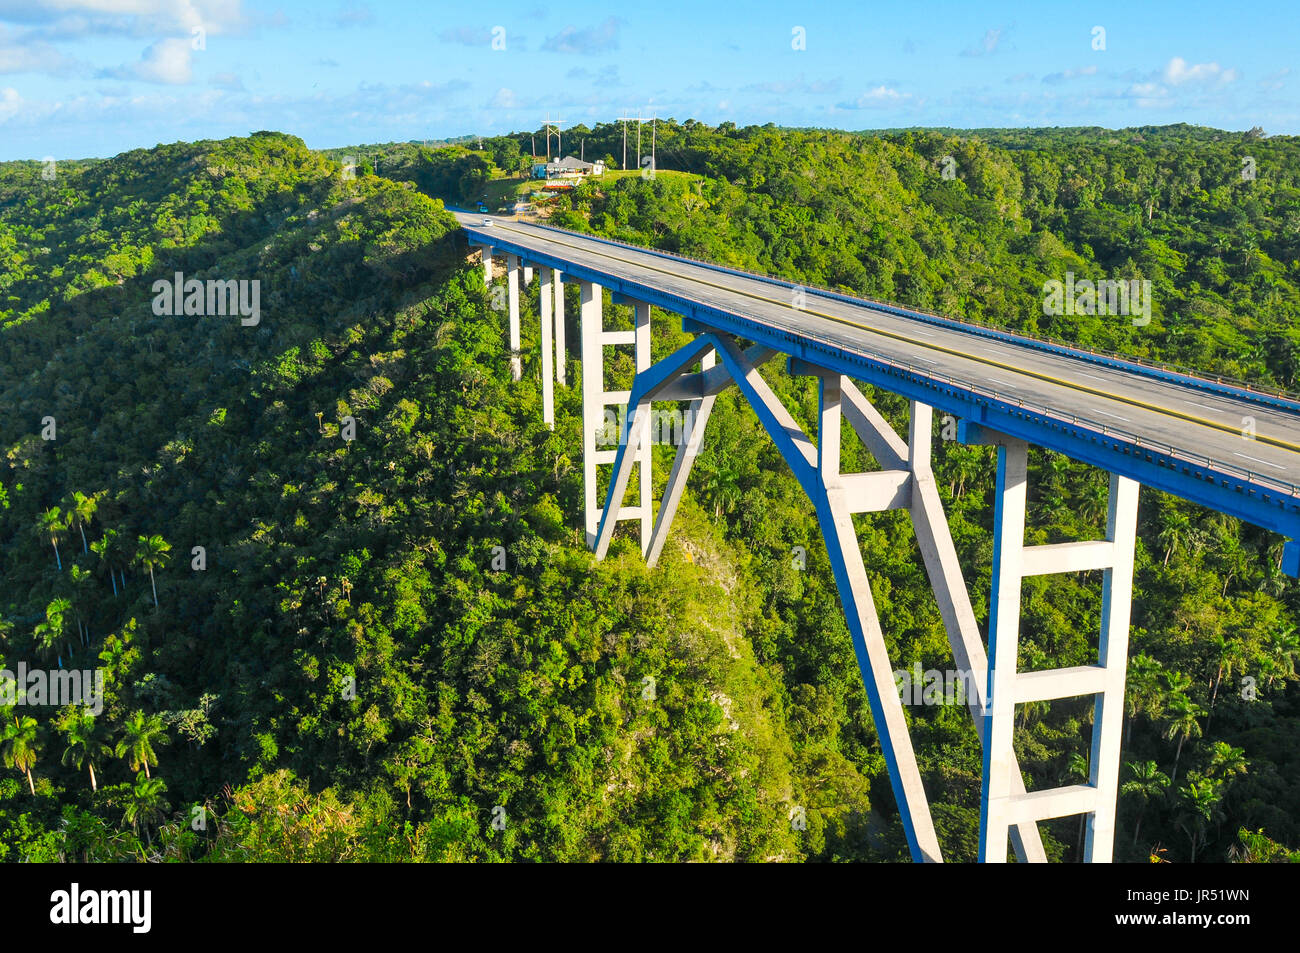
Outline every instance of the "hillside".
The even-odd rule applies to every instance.
[[[662,565],[647,572],[631,539],[598,564],[582,547],[578,375],[557,392],[557,428],[542,425],[535,361],[511,384],[501,315],[487,306],[480,268],[441,206],[516,162],[529,136],[483,139],[483,149],[381,146],[354,174],[290,136],[263,132],[247,139],[174,145],[61,168],[52,182],[32,162],[0,165],[0,606],[2,664],[106,669],[106,706],[89,724],[72,710],[4,707],[6,769],[0,775],[0,857],[18,859],[895,860],[906,856],[885,770],[812,511],[749,410],[724,393]],[[869,135],[660,122],[659,167],[692,175],[611,178],[554,200],[554,222],[681,253],[1276,386],[1295,387],[1300,287],[1300,202],[1296,141],[1161,130],[976,135],[915,131]],[[1300,764],[1295,757],[1297,589],[1276,568],[1281,539],[1147,490],[1142,501],[1119,859],[1272,859],[1300,846]],[[953,666],[906,517],[890,512],[860,523],[865,559],[897,668]],[[946,857],[974,858],[980,754],[964,707],[911,708],[916,746]],[[1022,666],[1083,664],[1099,623],[1096,573],[1026,580]],[[977,612],[987,605],[993,467],[987,450],[941,443],[935,465]],[[1096,536],[1105,513],[1102,475],[1045,452],[1031,455],[1031,532],[1040,542]],[[1066,272],[1151,279],[1157,290],[1150,326],[1100,316],[1044,317],[1041,285]],[[1088,705],[1024,706],[1018,752],[1036,787],[1063,783],[1088,749]],[[260,281],[259,318],[156,314],[154,281],[186,278]],[[802,424],[815,417],[816,388],[773,367],[763,372]],[[1079,825],[1071,818],[1045,825],[1050,856],[1075,859]],[[619,126],[585,129],[587,155],[619,155]],[[525,346],[535,351],[535,303],[525,294]],[[1243,183],[1239,156],[1248,146],[1259,174]],[[898,423],[902,401],[875,396]],[[656,331],[657,349],[682,340]]]

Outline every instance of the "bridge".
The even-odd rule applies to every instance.
[[[455,213],[471,244],[481,249],[486,284],[493,282],[493,257],[503,258],[513,376],[521,378],[519,295],[538,272],[542,387],[544,419],[553,424],[554,385],[566,383],[563,283],[579,284],[585,526],[588,544],[603,559],[617,522],[638,523],[642,553],[652,566],[659,558],[718,394],[735,385],[754,411],[816,510],[913,860],[933,862],[942,858],[852,519],[853,514],[907,509],[955,660],[977,690],[967,701],[983,750],[979,860],[1005,863],[1009,844],[1021,861],[1045,861],[1038,821],[1086,814],[1085,862],[1109,862],[1113,851],[1139,487],[1148,485],[1285,536],[1283,570],[1300,576],[1300,402],[1284,395],[1072,347],[541,225]],[[962,442],[998,448],[987,652],[980,634],[931,467],[931,444],[936,410]],[[1102,570],[1101,619],[1096,664],[1018,673],[1021,582],[1027,575]],[[1099,467],[1109,475],[1108,525],[1103,539],[1027,546],[1024,542],[1029,444]],[[1015,704],[1083,696],[1096,698],[1088,783],[1027,792],[1012,745]],[[820,400],[815,442],[804,432],[757,371],[779,354],[792,374],[816,377]],[[651,420],[654,402],[686,402],[688,429],[677,450],[658,508],[652,498]],[[692,340],[655,364],[651,358],[651,308],[677,314]],[[910,407],[907,439],[895,432],[854,381],[905,397]],[[632,346],[637,374],[629,391],[604,390],[606,346]],[[843,423],[862,441],[881,469],[854,474],[840,471]],[[635,311],[633,330],[605,329],[602,288]],[[596,445],[610,407],[624,409],[626,425],[615,451]],[[598,498],[601,468],[609,468],[604,499]]]

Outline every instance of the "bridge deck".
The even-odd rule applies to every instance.
[[[1178,377],[1118,362],[1084,358],[1026,341],[1002,340],[978,328],[874,303],[806,290],[802,309],[794,307],[790,284],[560,230],[500,219],[485,227],[482,216],[457,215],[472,240],[673,310],[697,321],[835,369],[965,418],[1095,464],[1294,537],[1300,534],[1300,405],[1204,380]],[[1255,439],[1243,438],[1243,429],[1253,420]]]

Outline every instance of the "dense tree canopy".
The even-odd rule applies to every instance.
[[[556,429],[542,424],[535,356],[515,384],[480,269],[437,199],[463,201],[529,153],[529,134],[433,147],[406,144],[315,153],[290,136],[264,132],[245,139],[164,146],[101,162],[63,163],[52,181],[35,162],[0,165],[0,668],[103,669],[104,710],[0,705],[0,854],[4,859],[585,860],[894,860],[906,855],[884,764],[812,511],[751,412],[732,393],[720,396],[694,479],[660,567],[647,571],[630,535],[600,564],[583,547],[578,388],[558,388]],[[1295,336],[1300,316],[1300,202],[1296,141],[1190,129],[842,133],[659,123],[658,166],[688,175],[597,179],[544,209],[557,223],[772,274],[1277,386],[1296,387]],[[1151,491],[1143,491],[1117,856],[1128,858],[1282,860],[1300,844],[1295,587],[1278,573],[1279,538]],[[863,518],[859,536],[896,667],[952,668],[946,637],[904,514]],[[974,857],[981,756],[964,706],[911,707],[914,738],[946,856]],[[1084,664],[1095,650],[1100,584],[1095,573],[1025,580],[1023,668]],[[936,469],[977,612],[987,606],[993,466],[987,451],[937,441]],[[1031,456],[1031,542],[1096,537],[1105,518],[1105,476],[1048,453]],[[1023,708],[1016,743],[1033,788],[1068,783],[1089,751],[1091,707],[1079,700]],[[1042,284],[1066,273],[1153,281],[1153,322],[1043,315]],[[185,278],[260,281],[261,319],[155,313],[152,285]],[[816,389],[773,366],[763,372],[802,424],[816,419]],[[1052,857],[1077,858],[1079,824],[1068,818],[1044,826]],[[583,128],[586,156],[621,156],[621,126]],[[668,316],[656,316],[656,349],[682,341]],[[527,353],[536,352],[535,303],[524,301]],[[901,426],[904,402],[876,393],[877,404]],[[633,365],[621,355],[610,386],[626,386]],[[846,467],[870,465],[863,451],[845,442]]]

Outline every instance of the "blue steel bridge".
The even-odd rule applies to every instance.
[[[521,375],[518,295],[537,279],[541,318],[541,382],[545,420],[553,422],[553,387],[567,380],[563,282],[579,285],[578,345],[583,403],[584,515],[589,545],[603,558],[617,522],[638,523],[642,550],[652,565],[659,557],[719,392],[734,385],[752,407],[816,510],[913,859],[939,862],[940,852],[852,521],[852,514],[907,509],[957,664],[981,691],[967,700],[983,749],[979,859],[1005,862],[1009,845],[1024,862],[1045,860],[1037,822],[1066,815],[1087,815],[1086,861],[1112,859],[1139,489],[1147,485],[1284,536],[1283,569],[1300,575],[1300,404],[1288,396],[1000,331],[882,302],[848,296],[542,225],[456,213],[469,242],[482,250],[486,283],[494,280],[493,259],[502,258],[514,376]],[[958,440],[997,447],[993,564],[986,651],[930,468],[934,412],[956,419]],[[1026,576],[1100,569],[1104,575],[1097,661],[1092,665],[1018,673],[1021,580]],[[1047,448],[1106,471],[1110,481],[1106,535],[1101,539],[1028,546],[1024,543],[1028,445]],[[1027,792],[1011,743],[1016,703],[1094,696],[1095,713],[1088,783]],[[652,499],[650,422],[654,402],[688,402],[690,431],[678,449],[659,501]],[[780,355],[791,373],[816,377],[820,396],[816,441],[802,430],[757,371]],[[693,340],[656,364],[651,361],[651,309],[677,314]],[[638,371],[630,391],[605,390],[604,354],[607,346],[631,346]],[[896,433],[854,382],[903,396],[910,404],[908,434]],[[847,423],[881,469],[847,474],[840,469],[841,433]],[[596,446],[608,407],[625,409],[628,435],[615,450]],[[606,330],[603,289],[635,310],[634,330]],[[609,468],[606,492],[598,499],[600,468]]]

